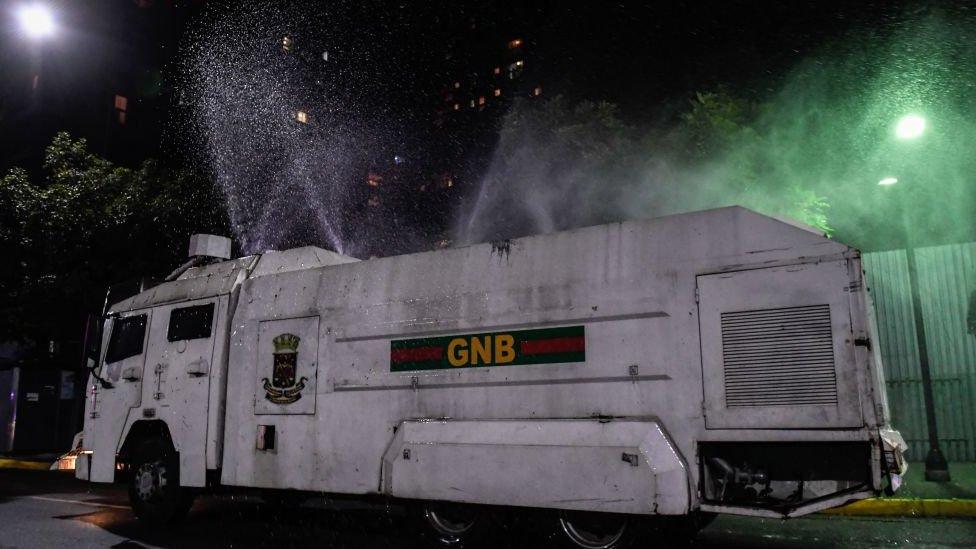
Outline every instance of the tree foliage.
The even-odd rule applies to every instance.
[[[227,222],[215,184],[191,170],[168,166],[151,159],[134,169],[118,166],[89,151],[86,141],[59,132],[45,152],[42,177],[35,181],[22,169],[11,169],[0,181],[0,241],[7,256],[0,278],[3,303],[0,318],[1,339],[78,338],[83,314],[100,310],[109,285],[143,276],[163,274],[179,261],[189,235],[195,232],[226,232]]]
[[[682,115],[683,129],[692,145],[693,156],[696,162],[715,167],[704,180],[705,186],[704,193],[712,200],[722,203],[736,203],[770,215],[786,217],[805,223],[827,234],[832,232],[828,219],[829,201],[801,180],[792,179],[789,170],[783,170],[782,161],[775,153],[778,149],[770,130],[765,124],[763,114],[767,107],[732,95],[721,89],[716,91],[696,93],[689,110]]]

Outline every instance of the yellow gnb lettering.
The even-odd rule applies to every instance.
[[[448,359],[450,364],[455,367],[459,367],[463,366],[468,362],[469,356],[467,348],[468,345],[466,340],[462,338],[456,338],[451,340],[447,349]]]
[[[479,364],[479,360],[485,364],[491,364],[492,360],[491,351],[491,336],[486,336],[484,341],[477,337],[472,338],[471,345],[471,364],[475,365]]]
[[[512,362],[515,358],[514,341],[514,336],[507,334],[500,334],[495,336],[494,349],[494,358],[496,364],[504,364]]]

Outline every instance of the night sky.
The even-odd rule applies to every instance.
[[[828,40],[863,27],[883,33],[907,13],[905,5],[895,2],[781,2],[747,1],[642,3],[486,2],[424,2],[421,4],[389,2],[284,3],[306,14],[307,29],[319,30],[315,39],[331,45],[338,54],[354,55],[372,80],[389,83],[374,90],[378,104],[390,107],[389,113],[422,128],[439,87],[465,69],[459,62],[485,47],[484,41],[525,36],[540,79],[566,96],[614,101],[634,120],[659,117],[695,91],[723,85],[760,95],[774,88],[784,72]],[[0,64],[3,68],[2,99],[2,168],[19,162],[35,168],[38,153],[18,145],[45,143],[56,129],[67,129],[98,143],[109,157],[132,163],[153,152],[171,121],[171,103],[162,96],[176,86],[173,67],[205,2],[96,0],[81,2],[48,2],[55,8],[58,34],[40,46],[43,78],[40,106],[30,109],[30,72],[31,47],[16,27],[13,12],[24,1],[2,1],[3,26],[0,30]],[[138,139],[111,140],[104,127],[111,114],[111,96],[118,92],[130,94],[150,112],[139,122]]]

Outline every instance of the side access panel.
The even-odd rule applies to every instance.
[[[691,504],[687,465],[660,425],[654,420],[623,420],[603,423],[594,420],[414,420],[402,422],[384,457],[382,475],[382,492],[396,497],[486,504],[628,513],[676,515],[687,513]]]
[[[850,273],[848,260],[796,265],[698,276],[700,328],[706,421],[706,428],[766,429],[825,428],[857,427],[862,425],[850,309]]]

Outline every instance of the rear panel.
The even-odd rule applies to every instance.
[[[850,279],[847,260],[807,264],[698,276],[703,373],[707,429],[769,429],[857,427],[863,425],[858,397],[858,380],[851,323],[849,291]]]

